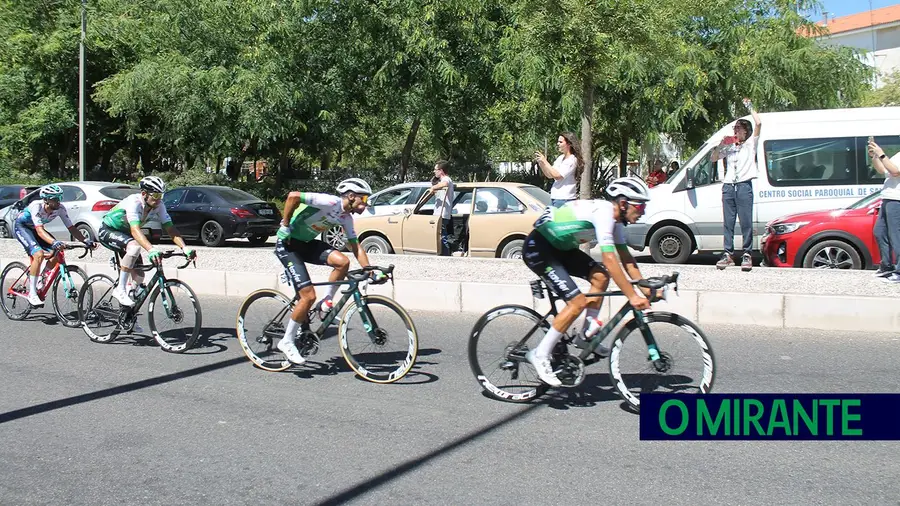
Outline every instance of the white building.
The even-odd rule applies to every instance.
[[[827,28],[827,34],[820,39],[822,43],[856,48],[864,52],[863,61],[876,68],[878,72],[876,87],[882,86],[882,77],[900,69],[900,4],[821,21],[816,24]]]

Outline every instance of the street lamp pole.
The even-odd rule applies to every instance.
[[[86,0],[81,0],[81,27],[80,50],[79,75],[79,181],[85,181],[85,166],[86,162],[85,149],[85,69],[85,49],[86,27]]]

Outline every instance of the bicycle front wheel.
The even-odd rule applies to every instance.
[[[236,331],[240,345],[244,353],[254,365],[266,371],[279,372],[289,369],[292,365],[276,347],[277,342],[284,337],[287,322],[293,309],[292,300],[274,289],[260,289],[247,296],[239,308],[236,325]]]
[[[9,319],[14,320],[21,320],[28,316],[31,310],[31,306],[27,299],[28,285],[28,267],[24,264],[20,262],[12,262],[5,267],[0,275],[0,287],[2,287],[2,296],[0,296],[0,306]]]
[[[542,395],[548,390],[549,386],[540,380],[535,369],[525,358],[526,353],[537,346],[550,328],[550,324],[542,316],[532,309],[521,305],[503,305],[490,310],[479,319],[473,328],[469,339],[468,352],[471,370],[487,396],[498,400],[517,403],[529,402]],[[532,334],[526,342],[519,346],[519,342],[532,330]]]
[[[711,346],[701,328],[683,316],[674,313],[653,311],[644,313],[649,330],[656,342],[658,358],[653,357],[644,339],[637,319],[632,319],[618,333],[613,342],[609,359],[612,382],[620,396],[636,410],[640,410],[640,394],[647,393],[705,394],[712,390],[715,374],[715,361]]]
[[[87,277],[83,270],[76,266],[66,266],[65,268],[68,274],[61,269],[59,274],[56,278],[52,287],[52,298],[54,309],[58,319],[64,326],[72,328],[78,327],[80,323],[78,314],[79,296],[82,288],[86,282]]]
[[[361,296],[362,306],[353,301],[349,302],[341,315],[338,332],[341,352],[348,365],[362,378],[373,383],[392,383],[404,377],[415,364],[418,351],[418,341],[417,332],[412,320],[405,310],[392,299],[377,295]]]
[[[105,343],[114,341],[121,331],[119,324],[119,319],[121,311],[121,307],[118,301],[112,294],[115,284],[112,278],[103,274],[97,274],[89,277],[81,288],[78,299],[78,317],[83,329],[92,342]]]
[[[200,305],[194,292],[188,285],[179,280],[167,280],[161,287],[158,283],[149,297],[148,317],[152,336],[164,351],[172,353],[182,353],[193,346],[199,338],[202,324],[202,314]]]

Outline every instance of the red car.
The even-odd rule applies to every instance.
[[[766,266],[781,267],[830,268],[847,269],[865,269],[877,267],[881,257],[872,231],[881,205],[880,191],[865,197],[844,209],[800,213],[781,217],[768,223],[761,241],[761,249]]]

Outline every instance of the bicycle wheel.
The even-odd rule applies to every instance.
[[[21,320],[28,316],[31,310],[31,306],[27,300],[28,284],[28,267],[24,264],[20,262],[12,262],[5,267],[0,275],[0,287],[2,287],[2,297],[0,297],[0,306],[9,319],[14,320]]]
[[[80,326],[80,321],[78,315],[79,297],[80,291],[86,282],[87,277],[83,270],[76,266],[65,266],[68,273],[68,279],[61,266],[60,271],[53,284],[52,289],[52,299],[54,310],[59,320],[64,326],[74,328]]]
[[[468,345],[469,362],[473,373],[486,394],[492,398],[503,401],[519,403],[528,402],[544,394],[550,387],[540,380],[534,368],[525,358],[525,353],[531,349],[535,348],[550,328],[550,323],[541,315],[532,309],[521,305],[503,305],[488,311],[476,323],[472,330]],[[538,327],[524,344],[517,346],[518,342],[537,325]]]
[[[107,343],[114,341],[121,331],[119,324],[121,309],[119,302],[112,295],[115,284],[112,278],[103,274],[95,274],[87,279],[81,289],[78,299],[78,317],[83,329],[92,342]]]
[[[408,373],[415,363],[418,351],[418,337],[413,321],[404,309],[392,299],[377,295],[361,296],[363,303],[362,309],[355,301],[348,302],[341,315],[338,332],[341,352],[348,365],[362,378],[373,383],[392,383],[402,378]],[[366,329],[372,328],[372,336]]]
[[[620,396],[635,409],[639,411],[641,394],[650,392],[696,394],[703,394],[711,391],[715,373],[715,362],[712,349],[701,328],[683,316],[674,313],[653,311],[644,313],[649,328],[656,343],[660,358],[655,361],[649,359],[647,346],[636,319],[629,321],[617,334],[613,342],[609,359],[611,380]],[[627,343],[631,351],[623,353]]]
[[[199,338],[202,324],[202,314],[200,305],[194,292],[188,285],[179,280],[166,280],[162,288],[157,284],[148,298],[149,302],[148,313],[149,324],[153,337],[163,350],[172,353],[182,353],[193,346]],[[156,302],[160,304],[159,309]]]
[[[292,300],[276,290],[270,289],[262,289],[249,294],[242,303],[239,309],[236,324],[238,340],[244,353],[253,364],[262,369],[273,372],[287,371],[292,365],[276,347],[276,343],[284,336],[286,323],[293,309]]]

